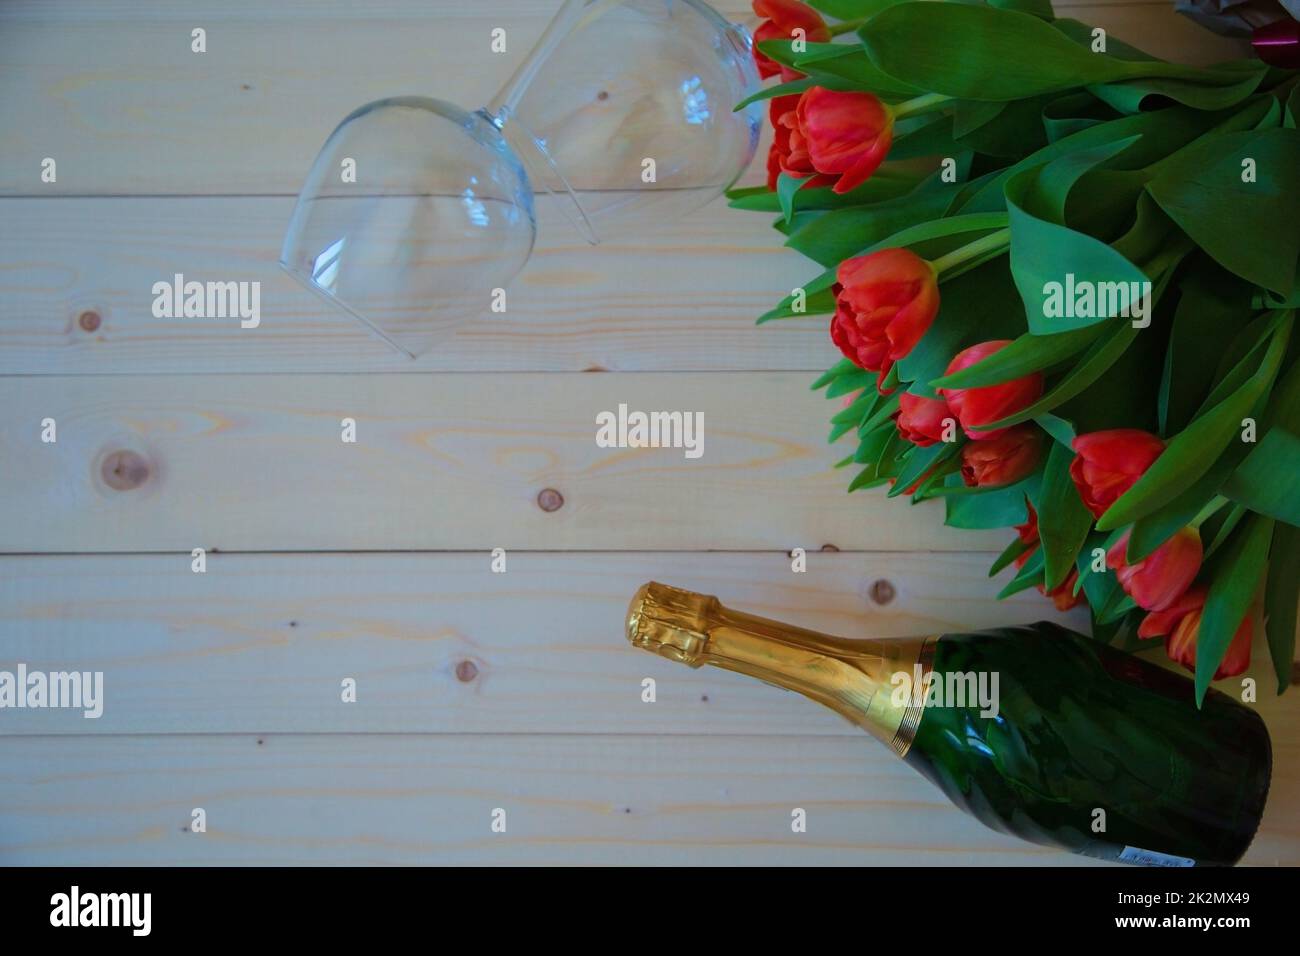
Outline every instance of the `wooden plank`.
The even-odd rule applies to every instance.
[[[386,96],[408,94],[434,95],[473,109],[487,102],[540,34],[559,0],[475,0],[405,0],[374,5],[347,2],[271,4],[245,0],[197,13],[191,8],[123,3],[7,3],[0,7],[0,115],[0,195],[296,193],[315,153],[336,123],[356,106]],[[1058,14],[1091,22],[1160,56],[1203,63],[1243,54],[1241,42],[1221,39],[1174,13],[1165,0],[1139,3],[1058,3]],[[717,5],[731,17],[751,24],[757,21],[743,0],[727,0]],[[209,30],[208,53],[190,52],[190,30],[197,25]],[[58,183],[40,183],[40,162],[48,155],[59,162]],[[490,52],[490,30],[498,25],[507,28],[507,52]]]
[[[508,553],[505,573],[493,573],[487,551],[466,554],[212,555],[203,574],[192,573],[189,555],[8,557],[0,560],[0,669],[101,671],[106,690],[102,716],[93,720],[66,709],[0,711],[0,732],[42,734],[281,732],[454,732],[712,734],[862,734],[833,713],[794,695],[712,668],[694,670],[629,647],[622,632],[628,601],[642,583],[655,579],[715,594],[738,608],[846,636],[906,636],[1049,618],[1086,631],[1086,614],[1060,615],[1034,591],[1000,604],[992,597],[1009,576],[987,580],[990,554],[812,553],[805,573],[793,573],[786,554]],[[341,702],[341,681],[357,680],[357,702]],[[657,682],[655,703],[640,699],[647,676]]]
[[[753,331],[752,319],[819,270],[781,245],[765,217],[712,205],[671,228],[593,251],[542,204],[541,246],[513,286],[507,315],[480,319],[413,364],[283,276],[275,262],[291,201],[320,142],[347,107],[371,98],[428,87],[430,49],[438,50],[437,93],[469,105],[485,101],[540,31],[555,2],[457,4],[412,0],[359,9],[348,3],[232,4],[203,15],[216,36],[207,55],[188,52],[194,11],[91,3],[9,4],[0,9],[0,42],[7,70],[0,94],[0,195],[37,197],[2,203],[0,238],[0,374],[177,372],[714,370],[823,368],[837,357],[820,316]],[[229,322],[156,320],[150,313],[153,283],[175,275],[263,283],[263,327],[246,331]],[[1179,52],[1227,52],[1214,37],[1160,4],[1063,5],[1059,12],[1100,23],[1122,36],[1150,38]],[[506,22],[514,39],[499,57],[475,40]],[[45,155],[60,161],[58,182],[41,184],[38,173]],[[173,194],[172,201],[75,198],[76,196]],[[752,22],[746,3],[721,5],[733,17]],[[88,310],[97,317],[88,332],[77,320]],[[176,197],[220,193],[221,199]],[[762,177],[757,162],[746,179]]]
[[[942,505],[932,501],[917,511],[877,490],[846,495],[851,472],[831,468],[848,447],[825,445],[826,421],[836,406],[811,390],[803,373],[735,373],[726,375],[567,375],[78,377],[0,378],[0,406],[5,409],[0,446],[0,552],[255,550],[424,550],[506,548],[561,550],[784,550],[832,545],[851,550],[994,550],[1005,545],[1006,532],[955,532],[942,526]],[[704,415],[703,455],[689,460],[682,448],[598,448],[596,416],[622,404],[633,410],[673,410]],[[564,498],[559,510],[543,511],[538,495],[549,487]],[[41,442],[41,421],[57,421],[57,443]],[[356,443],[341,441],[343,418],[356,420]]]
[[[550,230],[521,275],[509,287],[505,314],[485,314],[413,363],[371,333],[352,317],[327,305],[285,274],[276,262],[293,203],[288,198],[126,198],[0,199],[0,374],[191,372],[513,371],[823,369],[840,358],[827,333],[828,316],[794,319],[755,329],[754,319],[822,270],[782,244],[767,215],[728,209],[721,202],[689,217],[682,229],[592,248],[568,228]],[[239,320],[159,319],[152,314],[154,282],[172,282],[176,272],[198,281],[260,282],[261,326],[242,330]],[[88,332],[79,317],[89,309],[98,319]]]
[[[948,804],[940,792],[878,744],[849,738],[797,737],[447,736],[306,736],[0,738],[0,862],[8,865],[329,864],[573,864],[1105,865],[1033,845],[990,830]],[[1280,754],[1263,826],[1244,862],[1268,865],[1300,863],[1300,837],[1289,812],[1300,793],[1294,745]],[[187,832],[196,806],[206,811],[207,833]],[[807,833],[791,833],[792,809],[807,811]],[[506,832],[491,833],[492,813],[505,810]]]

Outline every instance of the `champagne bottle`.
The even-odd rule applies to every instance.
[[[693,667],[710,664],[801,693],[873,734],[940,788],[958,806],[991,827],[1034,842],[1105,860],[1164,866],[1233,865],[1252,841],[1264,808],[1271,772],[1271,745],[1264,723],[1254,711],[1213,689],[1197,709],[1191,680],[1052,623],[894,640],[846,640],[725,608],[716,598],[651,582],[640,589],[629,607],[627,630],[631,644]]]

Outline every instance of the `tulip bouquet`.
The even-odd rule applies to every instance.
[[[774,130],[766,186],[731,190],[732,205],[772,213],[787,243],[824,269],[758,321],[829,313],[831,339],[845,357],[813,384],[844,403],[832,419],[831,442],[851,435],[855,448],[840,464],[857,468],[848,490],[887,485],[890,496],[943,500],[950,527],[1016,529],[990,574],[1014,564],[1016,573],[1001,595],[1036,587],[1063,609],[1087,601],[1096,638],[1134,649],[1160,636],[1170,657],[1194,671],[1201,698],[1212,680],[1244,671],[1260,616],[1281,688],[1290,682],[1300,590],[1300,340],[1293,311],[1300,302],[1300,74],[1251,60],[1198,69],[1165,62],[1075,20],[1055,19],[1047,0],[948,2],[909,0],[754,0],[758,69],[779,82],[762,91]]]

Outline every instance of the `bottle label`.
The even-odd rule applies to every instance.
[[[1196,861],[1192,859],[1129,846],[1125,846],[1118,858],[1121,862],[1152,866],[1175,867],[1192,867],[1196,865]]]

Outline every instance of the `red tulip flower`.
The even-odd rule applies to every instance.
[[[961,457],[961,474],[966,485],[972,487],[986,487],[1012,484],[1029,476],[1037,467],[1043,452],[1043,432],[1031,424],[1023,424],[1009,429],[992,439],[970,443],[963,447]]]
[[[895,417],[896,425],[900,435],[914,445],[921,447],[929,446],[944,440],[949,421],[955,425],[955,420],[946,403],[941,399],[935,399],[904,392],[900,397],[900,410]]]
[[[1078,573],[1077,569],[1072,568],[1063,581],[1056,587],[1049,591],[1045,589],[1043,585],[1038,585],[1038,590],[1052,601],[1056,609],[1061,612],[1066,612],[1078,606],[1084,599],[1084,594],[1080,592],[1076,594],[1075,591],[1078,580]]]
[[[1200,625],[1207,594],[1206,588],[1198,586],[1188,590],[1168,608],[1148,614],[1139,627],[1138,637],[1146,639],[1164,635],[1167,657],[1195,673],[1196,653]],[[1240,624],[1214,676],[1215,680],[1240,674],[1249,668],[1253,630],[1250,618],[1247,614]]]
[[[1078,581],[1078,570],[1072,568],[1063,581],[1049,592],[1042,584],[1036,586],[1040,593],[1051,599],[1057,610],[1061,612],[1070,611],[1084,600],[1084,593],[1075,594],[1075,588]],[[1028,519],[1025,523],[1016,526],[1017,533],[1021,542],[1029,547],[1015,559],[1015,566],[1020,569],[1027,563],[1040,543],[1037,516],[1034,507],[1026,500]]]
[[[1089,433],[1076,437],[1072,446],[1077,455],[1070,465],[1070,474],[1084,503],[1096,518],[1100,518],[1111,505],[1132,487],[1164,450],[1164,443],[1156,436],[1138,429],[1114,429]]]
[[[968,437],[977,440],[989,440],[1004,434],[1008,429],[987,430],[980,427],[1019,412],[1037,400],[1043,394],[1043,376],[1039,373],[1033,373],[1020,378],[988,386],[969,388],[941,388],[937,391],[944,397],[960,422]],[[956,355],[946,369],[946,374],[951,375],[975,364],[1009,344],[1011,340],[994,340],[969,347]]]
[[[753,0],[752,6],[755,14],[766,19],[755,30],[753,36],[753,53],[755,62],[761,77],[766,78],[780,74],[785,82],[803,77],[802,73],[777,63],[759,50],[758,43],[769,40],[794,39],[796,29],[803,29],[806,42],[829,42],[832,38],[831,31],[821,16],[814,10],[798,0]]]
[[[894,248],[844,260],[838,267],[836,287],[837,307],[830,328],[832,340],[847,358],[863,369],[877,372],[881,382],[895,362],[908,354],[926,333],[938,312],[939,300],[937,277],[930,263],[906,249]]]
[[[791,123],[787,114],[783,121],[792,125],[795,140],[806,153],[813,170],[824,175],[838,177],[832,190],[837,194],[848,192],[867,180],[887,156],[893,137],[893,115],[889,107],[872,94],[864,92],[842,92],[813,86],[801,95]],[[785,171],[798,176],[799,164],[793,164]]]
[[[1107,566],[1116,571],[1120,586],[1139,606],[1149,611],[1163,611],[1172,606],[1190,587],[1201,567],[1203,549],[1199,532],[1194,528],[1185,526],[1148,556],[1133,564],[1127,564],[1125,556],[1130,534],[1126,532],[1107,554]]]
[[[814,169],[803,135],[798,126],[795,110],[800,99],[798,93],[772,98],[769,104],[769,116],[774,132],[773,141],[769,149],[767,168],[767,187],[771,190],[777,189],[777,178],[782,171],[799,179],[813,178],[804,186],[815,187],[832,185],[837,177],[821,175]]]

